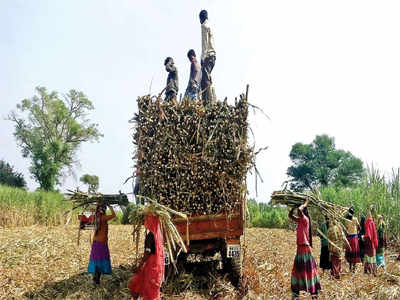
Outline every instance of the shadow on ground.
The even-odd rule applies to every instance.
[[[47,283],[38,289],[28,292],[23,295],[24,299],[94,299],[98,300],[113,299],[130,299],[129,289],[127,287],[132,274],[128,265],[121,265],[118,267],[113,268],[113,275],[102,275],[100,286],[97,286],[93,283],[91,274],[84,272],[75,275],[63,280]],[[235,290],[222,271],[218,269],[215,262],[205,262],[203,263],[188,263],[185,268],[185,271],[169,279],[163,286],[162,291],[166,299],[170,296],[175,296],[183,295],[187,292],[191,292],[198,295],[204,299],[215,299],[219,294]]]
[[[129,289],[127,287],[129,281],[132,276],[132,273],[127,265],[121,265],[118,267],[113,268],[113,275],[104,275],[102,276],[100,285],[96,287],[93,282],[91,274],[84,272],[72,276],[67,279],[49,283],[47,283],[38,289],[24,294],[24,299],[100,299],[130,299]]]

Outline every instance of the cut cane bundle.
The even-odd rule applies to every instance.
[[[136,153],[134,157],[139,176],[139,194],[158,200],[162,204],[177,211],[184,211],[190,216],[205,214],[214,214],[233,211],[246,195],[246,187],[245,182],[247,173],[254,164],[255,155],[252,148],[248,146],[247,140],[248,122],[248,105],[246,96],[242,95],[233,107],[225,102],[218,102],[206,106],[200,101],[192,101],[185,99],[179,103],[173,102],[161,102],[154,97],[146,96],[137,98],[139,111],[130,122],[135,124],[133,142],[136,146]]]
[[[341,222],[341,220],[344,220],[348,212],[349,207],[344,207],[339,205],[327,202],[322,200],[318,191],[314,191],[308,194],[298,193],[293,192],[289,190],[285,190],[281,191],[276,191],[272,193],[271,200],[272,205],[284,205],[292,207],[298,207],[303,204],[308,200],[309,200],[308,206],[316,209],[320,211],[320,213],[326,216],[331,219],[335,220],[340,227],[339,229],[344,232],[347,232],[344,226]],[[330,240],[317,228],[318,233],[326,239],[327,239],[330,244],[339,249],[339,247]]]
[[[110,194],[92,193],[88,193],[82,192],[77,189],[76,191],[68,190],[68,193],[65,194],[64,200],[72,202],[73,208],[65,213],[70,213],[70,217],[72,215],[72,211],[79,208],[89,213],[93,216],[95,213],[96,205],[119,205],[120,207],[129,205],[129,201],[126,195],[120,192],[119,194]],[[81,219],[81,223],[78,229],[78,236],[77,241],[78,247],[80,242],[80,235],[81,229],[95,229],[94,225],[92,222],[86,226],[84,224]],[[81,215],[80,217],[85,217]]]
[[[310,200],[309,201],[308,207],[313,207],[319,210],[322,214],[334,219],[339,222],[344,219],[347,213],[349,208],[335,204],[324,201],[321,199],[319,193],[316,191],[308,194],[298,193],[293,192],[289,190],[285,190],[281,191],[276,191],[272,193],[271,202],[274,206],[279,204],[293,207],[297,207],[303,204],[306,200]]]
[[[68,190],[68,193],[65,194],[65,200],[72,202],[73,206],[72,210],[79,208],[86,208],[96,206],[97,204],[108,205],[113,205],[126,206],[130,203],[126,195],[122,193],[116,194],[87,193],[76,190],[77,191]]]
[[[137,255],[141,229],[144,224],[146,214],[156,215],[159,219],[164,239],[164,244],[168,253],[172,263],[175,265],[175,261],[174,254],[178,253],[179,247],[182,251],[187,252],[187,250],[184,242],[171,219],[171,215],[175,215],[179,217],[187,219],[185,214],[178,212],[158,203],[152,199],[147,197],[137,196],[140,198],[145,200],[147,204],[146,206],[138,205],[133,208],[130,217],[130,222],[133,226],[133,234],[136,245],[136,253]]]

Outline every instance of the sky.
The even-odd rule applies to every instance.
[[[30,191],[39,187],[29,173],[30,160],[23,157],[13,135],[13,124],[4,118],[22,99],[33,97],[35,87],[43,86],[62,95],[73,89],[84,92],[96,107],[88,117],[97,124],[104,136],[99,143],[83,143],[78,154],[80,164],[75,167],[75,174],[64,177],[59,187],[62,191],[82,186],[78,178],[86,173],[99,175],[100,181],[99,191],[105,193],[132,192],[132,185],[123,183],[133,172],[132,124],[127,123],[137,110],[136,97],[149,93],[158,94],[165,86],[167,74],[162,63],[167,56],[173,57],[178,68],[181,93],[186,89],[190,66],[186,56],[187,51],[192,48],[201,56],[201,35],[198,15],[201,9],[208,9],[210,24],[215,36],[217,59],[212,75],[217,97],[233,104],[234,98],[245,91],[246,84],[250,85],[249,102],[261,108],[271,119],[250,110],[249,119],[254,132],[256,148],[269,146],[257,156],[257,167],[264,182],[258,182],[256,195],[254,175],[248,175],[249,197],[268,203],[272,191],[279,190],[286,179],[286,171],[290,164],[289,154],[292,145],[298,142],[311,143],[316,135],[327,134],[334,137],[337,148],[351,152],[368,164],[373,164],[384,172],[400,167],[399,142],[398,138],[400,98],[400,1],[337,0],[333,1],[284,1],[172,1],[92,0],[44,1],[2,0],[0,6],[0,158],[8,162],[25,175]]]

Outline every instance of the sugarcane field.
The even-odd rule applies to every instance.
[[[393,37],[398,35],[400,3],[393,1],[382,3],[339,0],[333,3],[317,1],[197,1],[53,1],[38,0],[34,2],[6,1],[0,4],[0,66],[0,95],[2,102],[0,125],[0,300],[28,299],[137,300],[259,300],[276,299],[369,300],[400,299],[400,163],[398,135],[400,40]]]

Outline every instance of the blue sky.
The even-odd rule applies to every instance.
[[[38,187],[28,173],[29,161],[23,158],[14,140],[12,123],[3,119],[23,98],[33,97],[35,86],[43,86],[62,94],[73,88],[82,91],[92,100],[96,109],[90,115],[91,120],[99,124],[104,136],[99,143],[83,144],[79,153],[80,165],[75,168],[76,176],[65,177],[60,189],[73,188],[80,184],[78,179],[83,173],[96,174],[100,177],[100,191],[110,193],[120,191],[131,192],[131,186],[122,184],[132,171],[132,130],[128,121],[137,109],[135,101],[136,97],[150,92],[157,93],[163,89],[167,75],[163,67],[164,58],[171,55],[178,65],[181,91],[186,88],[189,70],[186,54],[191,47],[200,55],[200,26],[197,13],[206,7],[215,33],[217,60],[213,75],[217,96],[231,100],[244,91],[246,83],[250,83],[250,102],[262,108],[271,118],[270,122],[260,114],[250,115],[251,124],[254,129],[257,147],[270,146],[258,158],[257,164],[265,182],[258,185],[258,201],[268,201],[272,191],[280,188],[280,184],[286,179],[285,172],[290,163],[288,156],[291,145],[297,142],[311,143],[316,134],[326,133],[335,137],[338,148],[347,149],[367,163],[373,163],[385,171],[400,166],[398,131],[400,60],[399,20],[400,6],[398,1],[204,1],[10,1],[0,1],[0,156],[26,175],[30,190]],[[250,196],[254,197],[254,178],[248,177]]]

